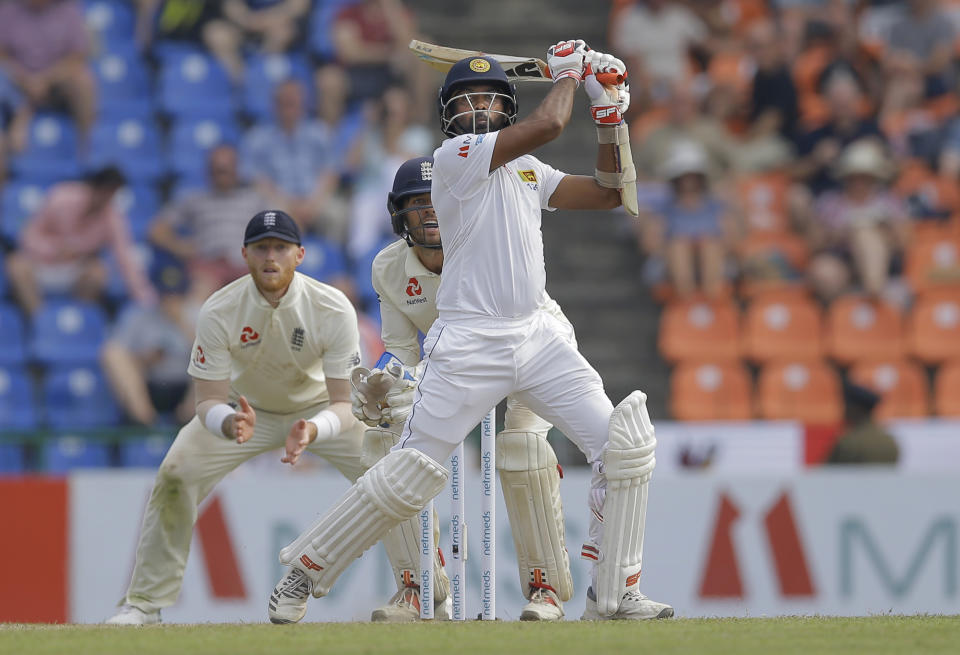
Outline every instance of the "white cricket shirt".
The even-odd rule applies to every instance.
[[[444,270],[436,301],[440,317],[446,320],[480,317],[520,318],[530,315],[545,302],[545,269],[541,228],[541,209],[551,210],[549,199],[565,174],[526,154],[489,173],[489,168],[498,132],[478,135],[468,134],[445,140],[434,154],[432,201],[436,211],[444,248]]]
[[[386,350],[397,356],[405,365],[414,365],[421,359],[418,332],[426,334],[438,316],[436,300],[441,276],[426,269],[416,254],[415,249],[408,246],[405,241],[399,240],[382,249],[374,259],[372,267],[372,284],[379,298],[382,330],[381,336]],[[545,301],[542,309],[554,316],[569,328],[572,336],[573,328],[557,303],[544,293]],[[446,276],[446,260],[443,267]]]
[[[243,276],[211,295],[201,308],[188,373],[195,378],[207,380],[230,379],[232,399],[243,394],[255,409],[284,414],[298,412],[318,403],[329,401],[325,378],[349,379],[352,369],[359,364],[359,335],[356,312],[344,294],[337,289],[296,272],[289,288],[275,309],[259,292],[250,275]]]

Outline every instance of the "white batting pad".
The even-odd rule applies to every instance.
[[[639,391],[635,391],[614,409],[609,425],[609,443],[603,459],[607,487],[602,511],[603,521],[603,534],[597,573],[597,610],[602,615],[609,616],[616,612],[625,593],[638,586],[640,577],[648,485],[655,463],[654,453],[656,445],[654,430],[645,405],[646,395]]]
[[[403,522],[388,531],[382,540],[396,578],[398,589],[418,583],[420,566],[420,545],[419,541],[420,529],[418,515]],[[364,434],[362,460],[364,467],[369,468],[385,457],[399,440],[399,434],[383,428],[376,427],[367,429]],[[444,569],[437,551],[434,556],[434,596],[435,604],[444,601],[449,594],[449,579]],[[439,520],[434,512],[434,543],[439,544]]]
[[[556,455],[546,439],[532,432],[516,430],[505,430],[497,436],[497,467],[517,554],[521,589],[525,596],[530,597],[530,583],[544,584],[552,587],[562,601],[568,601],[573,595],[573,585],[564,536],[564,523]]]
[[[357,481],[333,507],[293,542],[280,551],[280,563],[287,565],[294,565],[305,571],[315,584],[313,593],[315,597],[326,595],[337,578],[350,563],[384,536],[388,530],[413,517],[435,496],[443,489],[447,478],[447,470],[426,455],[414,449],[403,449],[390,452],[360,477]]]

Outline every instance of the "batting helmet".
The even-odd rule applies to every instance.
[[[433,158],[428,156],[414,158],[406,161],[397,170],[392,189],[388,194],[387,207],[391,217],[392,231],[407,242],[409,246],[418,245],[428,248],[441,248],[441,244],[429,245],[412,239],[405,217],[409,212],[425,209],[432,206],[421,205],[416,207],[401,208],[403,200],[412,196],[431,192],[433,164]]]
[[[448,72],[438,95],[438,110],[441,121],[441,131],[451,137],[464,132],[454,121],[460,114],[452,116],[448,115],[449,103],[455,96],[454,92],[458,87],[474,84],[491,84],[505,97],[505,111],[501,112],[506,118],[507,124],[513,124],[516,120],[518,108],[516,89],[516,85],[509,82],[501,65],[494,59],[488,56],[479,55],[465,58],[455,63]]]

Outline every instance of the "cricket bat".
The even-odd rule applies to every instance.
[[[488,56],[500,63],[511,82],[553,82],[548,67],[544,61],[538,58],[502,55],[436,45],[413,39],[409,42],[409,48],[417,57],[438,71],[446,72],[458,61],[468,57],[480,55]],[[636,182],[628,182],[620,191],[622,203],[627,212],[633,216],[639,216]],[[623,161],[632,164],[632,155],[629,142],[617,146],[617,157],[623,171]],[[597,75],[597,80],[603,85],[616,85],[623,81],[622,76],[607,73]]]

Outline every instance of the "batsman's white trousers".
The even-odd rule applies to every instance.
[[[289,430],[295,421],[313,416],[328,405],[323,403],[294,414],[272,414],[256,408],[256,424],[252,438],[243,444],[214,435],[195,417],[181,429],[161,465],[144,515],[131,582],[123,602],[148,612],[172,605],[179,595],[199,504],[225,475],[250,458],[268,451],[282,448]],[[363,472],[361,461],[363,425],[359,423],[337,437],[312,444],[306,449],[326,459],[353,483]]]
[[[416,448],[438,462],[445,462],[454,448],[493,406],[509,395],[558,428],[579,447],[591,464],[600,459],[608,437],[608,423],[614,408],[604,391],[600,376],[577,350],[568,335],[568,327],[546,312],[538,311],[529,317],[518,319],[489,318],[434,322],[424,342],[427,363],[416,393],[414,403],[397,448]]]

